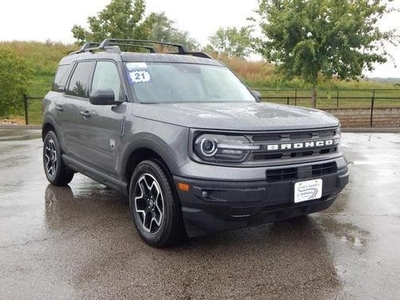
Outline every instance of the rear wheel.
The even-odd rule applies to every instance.
[[[68,184],[72,179],[74,175],[72,171],[67,168],[62,160],[62,155],[58,139],[56,135],[53,131],[49,131],[46,135],[44,140],[43,153],[43,161],[44,169],[46,177],[51,184],[58,186],[63,186]]]
[[[136,228],[141,238],[147,243],[152,246],[159,247],[165,247],[179,240],[182,234],[182,225],[179,205],[168,178],[168,173],[157,163],[151,160],[147,160],[140,163],[135,169],[131,179],[129,197],[131,215]]]

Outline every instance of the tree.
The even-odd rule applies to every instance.
[[[19,57],[15,51],[8,47],[4,46],[0,46],[0,116],[8,116],[11,114],[18,114],[22,112],[23,106],[23,96],[26,92],[29,82],[32,77],[32,71],[23,59]]]
[[[354,79],[361,75],[363,70],[373,70],[373,63],[385,63],[388,55],[385,51],[383,45],[384,41],[395,41],[396,31],[381,31],[377,26],[377,21],[392,10],[384,0],[260,0],[257,12],[260,18],[260,25],[263,36],[260,43],[259,51],[267,60],[276,63],[276,70],[289,79],[299,75],[307,83],[313,84],[314,90],[312,100],[314,108],[316,104],[316,89],[319,75],[330,78],[335,75],[342,79]]]
[[[199,48],[199,43],[195,40],[190,37],[188,31],[181,31],[174,27],[174,21],[169,19],[164,13],[151,13],[148,17],[145,22],[150,30],[149,30],[147,38],[150,40],[168,42],[181,44],[185,46],[188,50],[194,50]]]
[[[110,4],[105,7],[105,9],[98,13],[97,16],[88,17],[89,31],[78,25],[73,26],[72,31],[74,37],[80,45],[87,41],[101,41],[106,38],[133,39],[144,39],[149,30],[145,27],[149,24],[142,22],[145,11],[145,0],[112,0]]]
[[[254,27],[250,26],[246,26],[239,28],[234,27],[220,28],[218,29],[215,34],[209,37],[209,40],[211,48],[220,53],[224,53],[230,56],[234,56],[243,58],[248,55],[252,52],[253,44],[252,46],[253,40],[251,36]]]
[[[138,39],[162,41],[182,44],[191,50],[198,48],[199,44],[189,36],[188,32],[179,30],[174,27],[174,21],[168,19],[164,13],[152,13],[146,18],[144,18],[145,8],[145,0],[112,0],[111,3],[95,16],[88,18],[89,31],[80,26],[76,25],[72,28],[73,35],[79,44],[83,44],[88,41],[99,42],[106,38],[131,39]]]

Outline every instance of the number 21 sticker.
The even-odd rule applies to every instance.
[[[151,82],[151,76],[148,70],[137,70],[135,71],[131,71],[129,74],[130,78],[132,83],[144,83]]]

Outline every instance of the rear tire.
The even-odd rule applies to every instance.
[[[179,203],[168,178],[169,174],[162,167],[162,166],[154,161],[147,160],[140,163],[135,169],[131,179],[129,193],[129,200],[131,216],[135,226],[141,238],[149,245],[160,248],[168,246],[177,242],[182,236],[182,221]]]
[[[46,177],[49,182],[54,185],[59,186],[64,186],[71,182],[74,175],[74,173],[66,167],[62,159],[62,153],[60,148],[58,139],[56,135],[53,131],[49,131],[46,135],[44,140],[43,151],[43,164]]]

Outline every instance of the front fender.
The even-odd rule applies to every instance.
[[[143,149],[147,149],[156,153],[164,162],[172,175],[179,175],[179,168],[189,160],[188,155],[188,139],[189,133],[187,128],[171,125],[161,124],[157,122],[153,122],[152,134],[147,129],[140,132],[135,131],[134,134],[130,135],[130,138],[122,142],[123,147],[121,155],[120,154],[121,159],[118,163],[121,168],[122,174],[127,174],[127,170],[130,168],[129,163],[132,155],[139,150]]]

